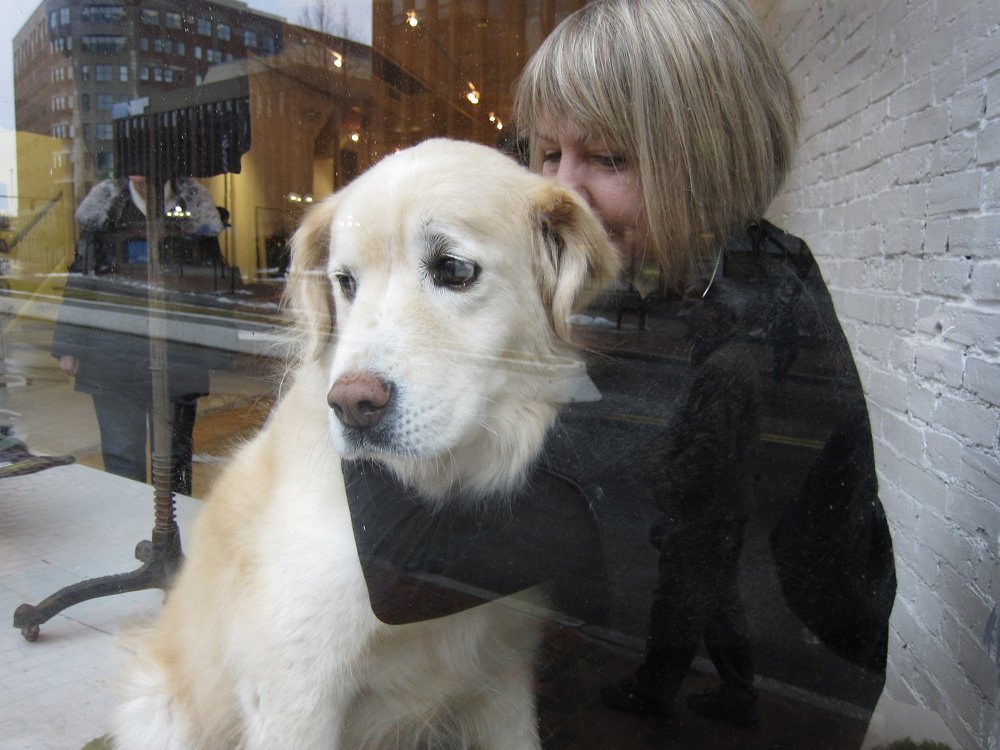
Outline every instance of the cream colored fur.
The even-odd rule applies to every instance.
[[[546,369],[572,356],[565,320],[576,304],[617,275],[617,261],[594,218],[578,199],[484,147],[448,141],[432,141],[388,158],[311,212],[294,238],[290,299],[305,336],[292,381],[261,433],[238,453],[219,480],[186,543],[186,561],[155,624],[134,634],[123,680],[123,701],[113,720],[119,750],[402,748],[468,748],[522,750],[539,747],[532,679],[539,624],[505,599],[438,619],[403,626],[384,625],[373,615],[353,537],[340,463],[342,456],[372,456],[424,491],[430,502],[447,503],[447,490],[459,486],[478,497],[515,487],[538,451],[564,394]],[[357,449],[327,405],[327,394],[341,374],[370,371],[394,384],[390,429],[376,450]],[[466,289],[438,285],[426,266],[445,244],[449,253],[477,264],[481,273]],[[353,300],[339,290],[345,272],[357,281]]]

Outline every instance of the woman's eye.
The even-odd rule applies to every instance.
[[[603,167],[616,170],[625,168],[627,164],[627,160],[624,156],[617,154],[597,154],[591,157],[597,164]]]
[[[561,152],[557,151],[545,151],[542,155],[542,159],[543,163],[558,162],[561,156]]]
[[[345,298],[349,300],[353,300],[357,292],[357,281],[350,273],[344,272],[334,274],[338,284]]]
[[[434,284],[438,286],[447,287],[455,289],[463,289],[475,282],[480,273],[480,267],[474,262],[453,256],[443,255],[434,259],[429,265],[429,272]]]

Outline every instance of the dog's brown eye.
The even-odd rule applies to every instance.
[[[436,258],[429,266],[429,270],[434,283],[439,286],[445,286],[455,288],[464,288],[470,285],[479,277],[480,267],[474,262],[448,255],[443,255]]]
[[[349,300],[353,300],[357,291],[357,283],[355,279],[351,274],[342,272],[335,275],[337,281],[344,296]]]

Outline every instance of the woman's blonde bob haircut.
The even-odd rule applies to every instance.
[[[787,71],[750,11],[741,0],[596,0],[565,19],[541,45],[522,73],[515,92],[515,122],[520,134],[533,144],[540,129],[569,127],[579,137],[607,139],[637,171],[643,191],[652,243],[658,254],[665,286],[680,291],[688,273],[700,273],[711,264],[729,235],[762,216],[791,166],[800,116],[796,96]],[[532,146],[531,165],[540,167],[540,153]]]

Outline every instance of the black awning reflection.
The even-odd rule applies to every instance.
[[[249,89],[247,77],[241,77],[169,93],[156,98],[136,100],[115,110],[114,131],[116,173],[120,176],[141,175],[165,180],[180,176],[207,177],[241,171],[241,156],[249,150],[251,143]]]

